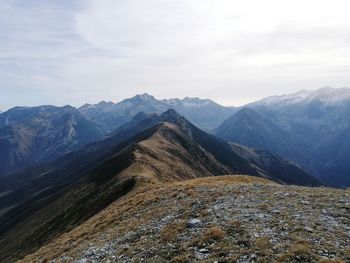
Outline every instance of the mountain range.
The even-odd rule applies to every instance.
[[[6,179],[8,183],[1,184],[0,201],[0,260],[13,260],[35,250],[46,242],[78,225],[136,187],[184,180],[188,179],[226,174],[242,174],[253,175],[270,179],[283,184],[294,184],[316,186],[320,185],[319,181],[288,161],[267,152],[254,150],[240,145],[229,143],[201,130],[173,110],[169,110],[159,115],[140,113],[130,122],[120,127],[111,135],[100,141],[89,144],[77,151],[69,153],[53,161],[13,174]]]
[[[156,100],[153,96],[146,94],[141,94],[117,103],[107,102],[101,102],[95,105],[86,104],[78,109],[70,106],[61,107],[49,106],[27,107],[16,107],[0,114],[0,159],[3,165],[0,166],[0,176],[51,160],[60,157],[68,152],[76,150],[91,142],[100,140],[111,133],[117,128],[130,121],[139,113],[160,113],[173,108],[203,129],[211,129],[215,127],[233,112],[235,108],[227,108],[207,99],[190,98],[162,100]]]
[[[116,128],[129,121],[139,112],[150,113],[157,113],[159,114],[167,110],[172,109],[176,110],[180,114],[184,116],[201,129],[208,130],[215,128],[235,111],[235,107],[224,107],[208,99],[190,98],[178,99],[158,100],[154,97],[146,93],[145,94],[137,95],[132,98],[116,103],[110,102],[101,102],[97,104],[86,104],[79,108],[82,113],[92,120],[101,125],[105,132],[111,132]]]
[[[113,134],[116,129],[131,121],[138,113],[149,114],[160,114],[170,109],[174,109],[202,130],[208,131],[222,139],[272,153],[288,159],[328,185],[338,187],[350,187],[349,163],[346,156],[350,153],[348,142],[348,132],[350,128],[348,113],[350,109],[350,89],[346,88],[339,89],[323,88],[315,91],[302,91],[292,94],[268,97],[256,102],[238,108],[222,106],[208,99],[191,98],[159,100],[145,93],[117,103],[109,102],[101,102],[97,104],[86,104],[78,109],[70,106],[60,107],[49,106],[29,107],[16,107],[0,114],[0,159],[2,163],[0,167],[0,177],[20,170],[56,159],[69,152],[79,150],[87,144],[94,141],[98,141]]]

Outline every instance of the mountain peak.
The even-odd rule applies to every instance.
[[[139,99],[144,101],[148,101],[155,100],[155,97],[147,93],[142,93],[144,94],[139,94],[133,97],[132,99]]]
[[[178,112],[173,109],[170,109],[160,115],[160,119],[163,121],[175,123],[182,122],[188,122],[189,124],[189,121],[181,115],[177,113]]]
[[[181,115],[178,114],[177,111],[174,110],[174,109],[170,109],[161,114],[163,116],[174,116],[178,117],[180,116],[181,118]]]

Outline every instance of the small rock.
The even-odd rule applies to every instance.
[[[204,254],[208,254],[211,252],[207,249],[203,248],[199,250],[200,253]]]
[[[256,259],[257,257],[258,256],[254,253],[253,252],[250,256],[251,259]]]
[[[201,221],[200,219],[190,219],[188,222],[187,227],[190,228],[194,228],[200,226],[202,222]]]
[[[315,231],[310,227],[304,227],[304,231],[305,229],[306,231],[311,233]]]

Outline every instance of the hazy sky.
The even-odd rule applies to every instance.
[[[14,105],[61,104],[79,105],[86,102],[95,103],[101,100],[117,101],[140,93],[147,92],[161,98],[193,96],[208,97],[226,105],[239,105],[265,96],[296,91],[302,89],[314,89],[326,86],[339,87],[350,86],[350,0],[240,0],[58,0],[2,0],[0,6],[0,109],[5,109]]]

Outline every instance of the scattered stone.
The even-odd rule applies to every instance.
[[[211,252],[207,249],[203,248],[199,250],[200,253],[204,254],[208,254]]]
[[[194,219],[190,219],[188,222],[187,227],[190,228],[195,228],[200,226],[202,222],[201,221],[201,220],[196,218]]]
[[[256,259],[257,258],[257,254],[253,253],[250,255],[251,260],[252,259]]]
[[[305,229],[306,231],[311,233],[315,231],[310,227],[304,227],[304,231]]]

